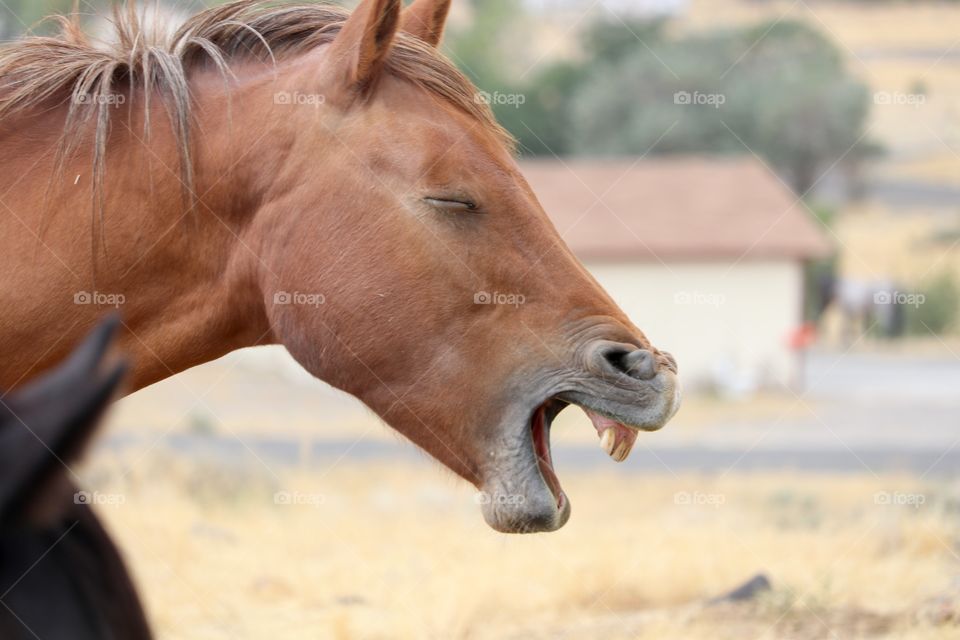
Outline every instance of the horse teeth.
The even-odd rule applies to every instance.
[[[615,429],[609,428],[604,430],[601,436],[600,443],[601,448],[609,455],[613,458],[614,452],[614,447],[616,443],[616,436]]]
[[[628,456],[632,449],[633,443],[625,439],[611,456],[615,461],[619,462],[623,462]]]

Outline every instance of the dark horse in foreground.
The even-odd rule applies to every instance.
[[[108,46],[91,43],[75,19],[63,18],[60,36],[26,38],[0,48],[0,221],[1,387],[10,388],[56,362],[108,307],[123,307],[122,349],[132,357],[131,385],[134,390],[244,346],[281,343],[308,372],[358,397],[397,430],[487,494],[482,513],[492,527],[505,532],[553,531],[567,522],[571,506],[552,467],[549,434],[554,416],[567,405],[581,406],[593,420],[602,448],[617,461],[627,458],[639,431],[661,429],[679,407],[679,389],[673,357],[655,348],[573,256],[520,172],[508,139],[475,87],[437,50],[450,0],[418,0],[405,10],[400,0],[363,0],[351,15],[332,5],[238,1],[200,12],[176,30],[144,26],[135,10],[116,10],[116,41]]]
[[[67,362],[38,381],[0,400],[0,637],[4,640],[142,640],[150,637],[146,620],[122,559],[88,504],[70,481],[70,466],[88,441],[127,368],[123,363],[105,364],[103,358],[118,323],[110,321],[97,329]]]

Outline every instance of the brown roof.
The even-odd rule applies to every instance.
[[[829,254],[833,249],[822,228],[778,179],[756,159],[683,157],[636,160],[529,160],[522,163],[523,172],[564,239],[582,260],[618,259],[645,260],[732,258],[815,258]]]

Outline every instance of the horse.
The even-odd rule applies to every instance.
[[[240,348],[279,343],[312,375],[358,398],[393,428],[490,498],[479,502],[487,524],[502,532],[553,531],[567,522],[571,507],[552,466],[549,432],[559,410],[576,404],[590,415],[602,448],[615,460],[625,460],[639,433],[663,428],[681,404],[676,361],[656,348],[573,256],[520,172],[510,137],[497,123],[481,92],[438,50],[451,0],[362,0],[352,13],[335,6],[237,1],[198,12],[176,29],[145,23],[134,4],[114,10],[115,41],[92,44],[76,17],[61,17],[58,35],[28,37],[0,49],[0,145],[7,169],[0,176],[1,349],[8,357],[0,381],[7,388],[56,361],[106,307],[123,311],[121,348],[132,357],[131,391]]]
[[[116,319],[102,323],[66,362],[36,382],[0,399],[0,636],[6,640],[32,639],[57,640],[148,640],[151,636],[141,604],[120,554],[94,514],[85,493],[77,491],[70,478],[70,466],[90,438],[127,368],[123,361],[108,363],[105,355],[118,326]]]

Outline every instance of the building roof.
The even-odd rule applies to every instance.
[[[827,256],[833,249],[823,230],[791,191],[759,161],[753,158],[725,158],[677,157],[635,160],[529,160],[521,163],[525,176],[566,242],[582,260],[677,260],[790,258],[803,259]]]

